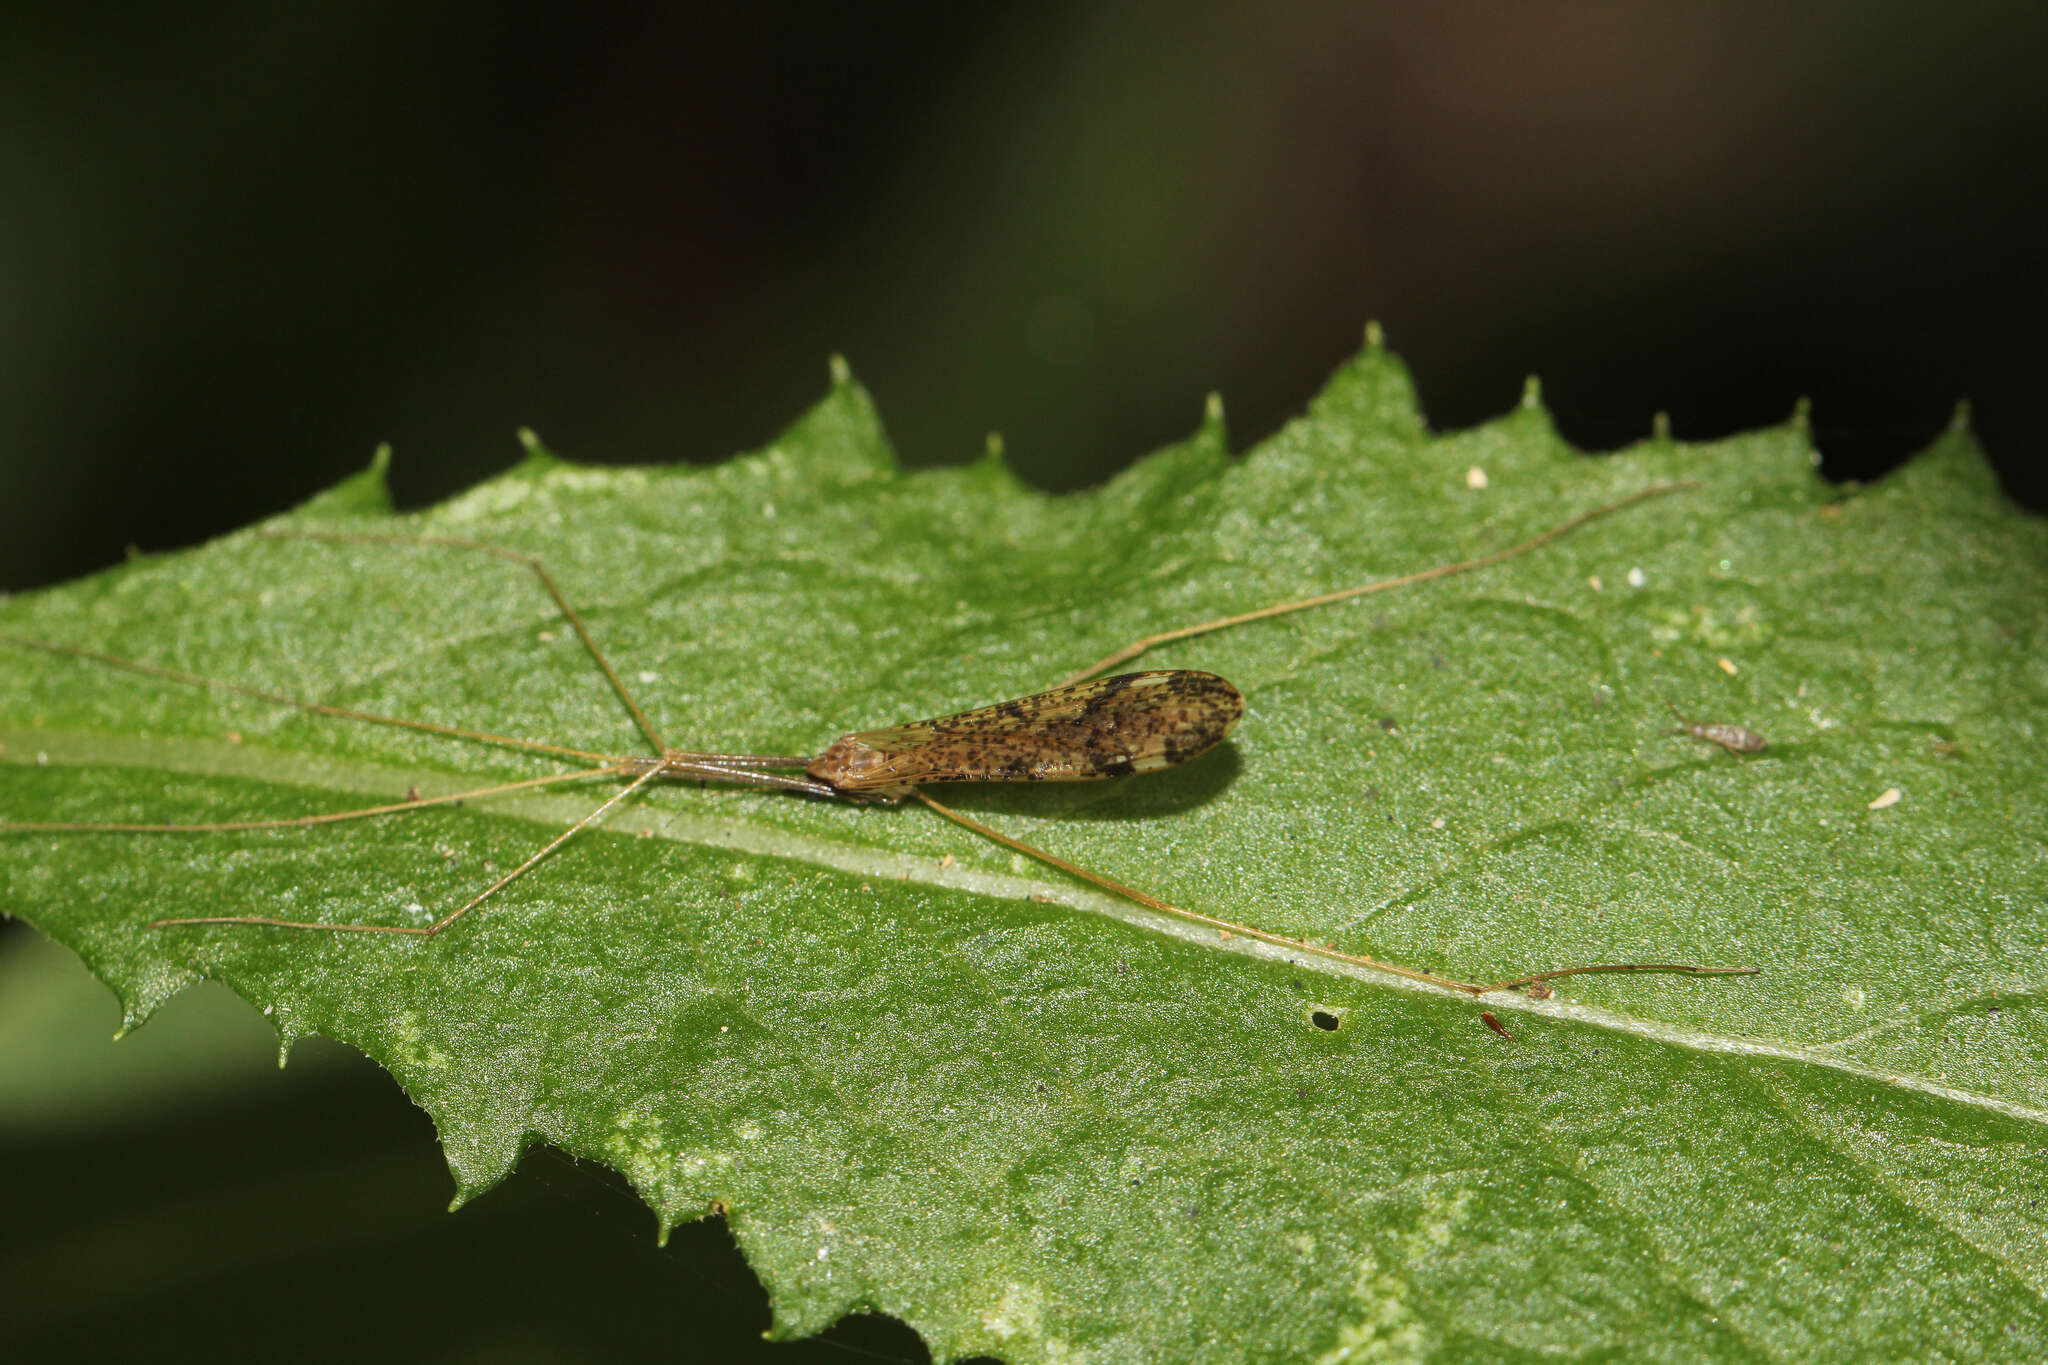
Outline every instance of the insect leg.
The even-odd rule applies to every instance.
[[[1302,599],[1291,600],[1189,626],[1145,636],[1113,652],[1055,685],[1064,686],[1085,680],[1142,655],[1152,647],[1238,625],[1483,568],[1523,555],[1567,534],[1586,523],[1658,496],[1702,486],[1697,480],[1650,486],[1626,497],[1585,512],[1529,540],[1488,555]]]
[[[213,916],[170,918],[150,922],[151,929],[202,924],[237,924],[302,930],[398,934],[419,937],[433,937],[543,860],[550,853],[661,775],[661,768],[650,768],[561,834],[556,836],[523,862],[456,909],[425,927],[291,921],[261,916]]]
[[[1732,976],[1761,974],[1762,969],[1753,967],[1714,967],[1683,964],[1650,963],[1588,965],[1538,973],[1488,985],[1480,993],[1508,990],[1575,975],[1618,973],[1663,973],[1702,976]]]
[[[351,543],[424,546],[461,549],[490,555],[529,567],[555,602],[638,725],[657,751],[666,751],[667,745],[593,638],[582,619],[538,558],[494,545],[455,537],[390,535],[279,530],[261,532],[268,538],[309,540],[341,544]]]
[[[1490,989],[1315,944],[1179,907],[1089,870],[995,830],[941,804],[919,788],[912,788],[912,794],[939,814],[973,832],[1158,912],[1234,934],[1344,962],[1388,972],[1402,977],[1475,995]]]
[[[911,794],[942,816],[997,843],[1069,873],[1120,896],[1170,916],[1267,943],[1477,996],[1581,974],[1655,972],[1694,975],[1758,975],[1761,969],[1748,967],[1705,967],[1682,964],[1605,964],[1560,969],[1485,985],[1457,980],[1280,934],[1176,906],[990,828],[938,802],[918,787]]]

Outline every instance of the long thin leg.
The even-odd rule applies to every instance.
[[[1263,608],[1142,637],[1062,680],[1057,686],[1066,686],[1084,680],[1138,657],[1154,646],[1270,617],[1291,613],[1408,585],[1485,568],[1529,552],[1563,536],[1590,521],[1625,509],[1650,498],[1702,486],[1697,480],[1651,486],[1612,503],[1589,510],[1529,540],[1484,556],[1315,596],[1274,604]]]
[[[0,635],[0,642],[56,655],[80,658],[192,686],[233,693],[328,716],[402,728],[565,757],[603,760],[610,755],[489,733],[332,706],[82,648],[48,643],[10,635]]]
[[[238,924],[302,930],[396,934],[420,937],[433,937],[546,858],[550,853],[659,776],[662,770],[656,767],[644,773],[473,898],[430,925],[421,927],[291,921],[261,916],[216,916],[172,918],[152,921],[148,927],[158,929],[173,926],[209,924]]]
[[[362,534],[277,530],[261,533],[272,538],[313,540],[331,543],[404,544],[463,549],[487,554],[528,567],[539,579],[646,736],[658,752],[668,747],[595,641],[582,620],[538,558],[481,542],[451,537]]]
[[[1696,975],[1759,975],[1763,969],[1750,967],[1710,967],[1676,964],[1643,964],[1600,964],[1553,970],[1500,982],[1484,987],[1482,993],[1512,989],[1576,975],[1630,972],[1654,972]]]
[[[156,823],[24,822],[0,821],[0,834],[26,832],[212,833],[307,827],[453,804],[542,786],[597,777],[627,775],[627,770],[614,765],[512,782],[435,797],[428,797],[352,810],[297,817],[244,821],[184,824]]]
[[[1757,975],[1759,968],[1702,967],[1680,964],[1605,964],[1556,970],[1487,985],[1459,981],[1331,947],[1297,939],[1179,907],[1094,872],[990,828],[936,801],[920,788],[912,788],[913,795],[942,816],[982,836],[1156,911],[1223,931],[1337,961],[1365,967],[1476,996],[1578,974],[1633,972],[1658,972],[1697,975]]]

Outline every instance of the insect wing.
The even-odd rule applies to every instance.
[[[1243,714],[1243,698],[1229,682],[1211,673],[1160,669],[1093,680],[952,715],[845,736],[812,766],[812,774],[848,790],[936,782],[1092,780],[1154,771],[1191,759],[1225,738]]]

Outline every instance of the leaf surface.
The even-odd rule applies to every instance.
[[[999,463],[902,475],[863,392],[848,379],[767,449],[715,469],[587,469],[545,454],[426,513],[393,518],[375,469],[273,527],[467,537],[542,558],[672,745],[814,753],[836,737],[1033,692],[1140,634],[1494,551],[1655,482],[1700,480],[1496,568],[1160,646],[1135,666],[1221,672],[1248,700],[1232,743],[1185,767],[1125,782],[957,789],[959,807],[1007,832],[1191,909],[1473,980],[1599,960],[1757,964],[1754,979],[1574,978],[1551,1000],[1489,999],[1513,1041],[1484,1029],[1473,1001],[1152,916],[945,826],[929,812],[685,786],[651,788],[439,940],[143,925],[181,913],[422,923],[464,900],[616,789],[603,784],[319,829],[195,835],[0,832],[0,906],[74,948],[120,995],[131,1027],[192,980],[222,979],[293,1039],[326,1034],[368,1052],[435,1118],[463,1199],[541,1140],[618,1167],[669,1226],[721,1209],[773,1295],[778,1335],[805,1335],[858,1308],[902,1316],[944,1357],[1101,1361],[1563,1356],[2032,1359],[2048,1354],[2048,935],[2043,753],[2048,533],[2004,501],[1961,428],[1883,485],[1845,492],[1818,482],[1797,424],[1704,446],[1655,441],[1603,458],[1570,451],[1535,402],[1478,431],[1430,435],[1399,363],[1374,347],[1337,374],[1306,417],[1234,460],[1218,419],[1095,492],[1052,498],[1021,487]],[[646,744],[532,576],[515,564],[445,548],[311,542],[242,534],[0,604],[0,630],[350,708],[624,754]],[[330,718],[17,647],[0,648],[0,819],[224,822],[346,809],[552,772],[539,757]],[[1757,729],[1770,748],[1747,758],[1672,733],[1673,714]]]

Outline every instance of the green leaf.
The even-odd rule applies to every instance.
[[[1029,693],[1140,634],[1495,550],[1657,481],[1700,479],[1496,568],[1169,644],[1143,663],[1223,672],[1249,699],[1233,744],[1181,769],[1119,783],[958,790],[960,807],[1010,833],[1192,909],[1474,980],[1581,962],[1654,959],[1763,966],[1758,978],[1578,977],[1547,1001],[1490,998],[1512,1042],[1482,1028],[1475,1001],[1157,917],[984,844],[919,808],[853,807],[761,792],[654,787],[438,940],[143,925],[180,913],[417,923],[462,902],[612,790],[569,790],[313,830],[187,835],[0,832],[0,906],[73,948],[120,994],[130,1028],[195,979],[218,978],[271,1017],[284,1044],[318,1033],[361,1047],[435,1118],[463,1200],[543,1141],[618,1167],[669,1227],[721,1208],[773,1297],[777,1336],[807,1335],[856,1308],[900,1315],[946,1357],[1105,1361],[1557,1356],[2036,1359],[2048,1353],[2047,821],[2042,812],[2048,534],[2001,500],[1965,429],[1867,491],[1820,484],[1799,424],[1700,447],[1659,440],[1601,459],[1571,452],[1536,402],[1479,431],[1429,436],[1399,364],[1374,347],[1338,374],[1305,418],[1233,462],[1219,420],[1090,494],[1041,496],[1000,464],[901,475],[864,393],[848,379],[768,449],[715,469],[586,469],[545,454],[425,514],[392,518],[374,470],[274,526],[468,537],[542,557],[672,744],[811,753],[839,734]],[[305,542],[242,534],[0,604],[0,630],[357,709],[619,753],[645,743],[529,573],[447,548]],[[343,809],[551,772],[533,756],[333,719],[14,646],[0,650],[0,818],[218,822]],[[1674,734],[1669,705],[1691,719],[1745,724],[1770,741],[1747,758]]]

